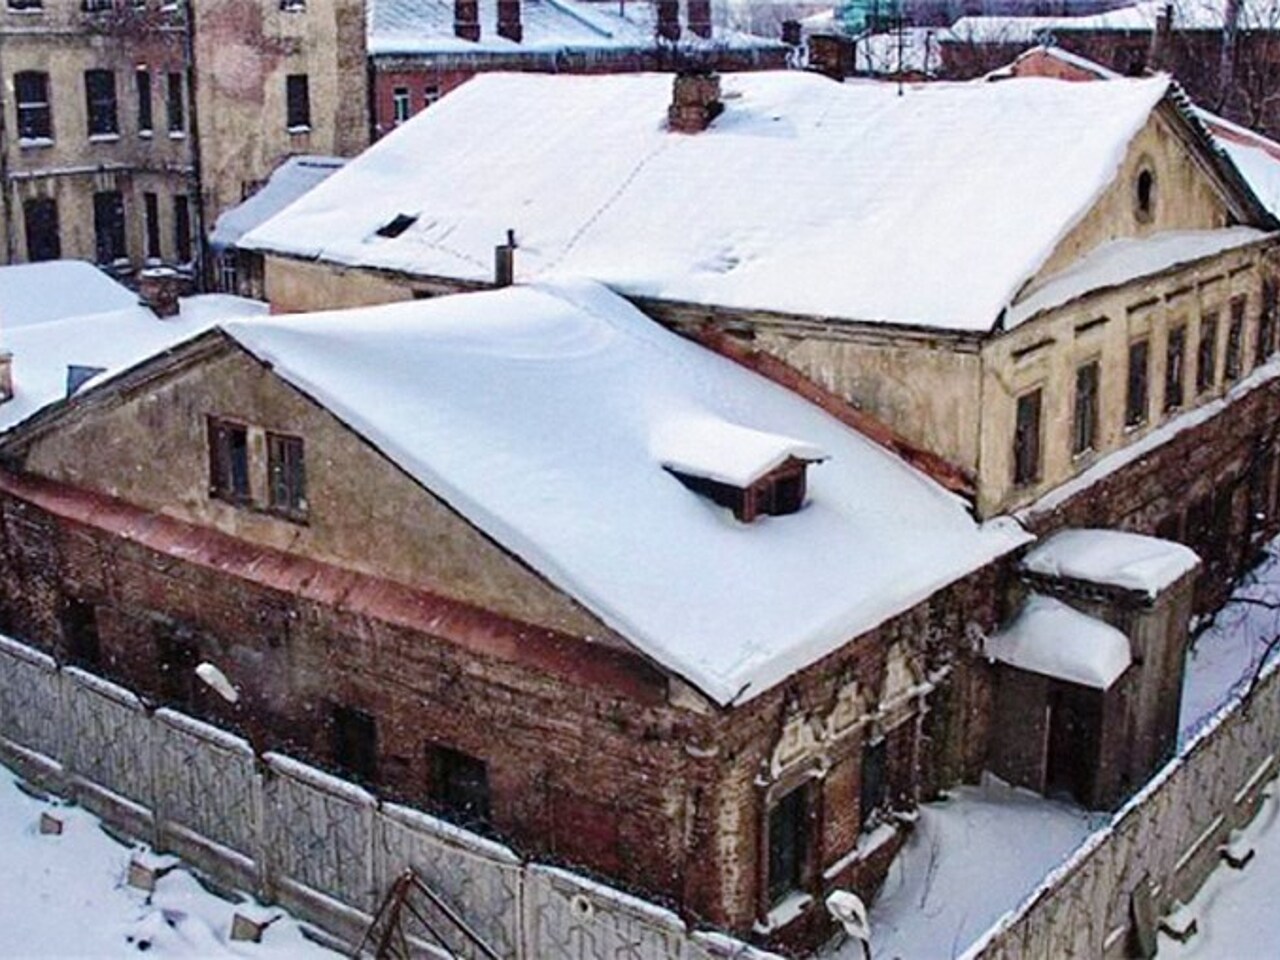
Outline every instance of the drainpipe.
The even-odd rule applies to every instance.
[[[207,245],[207,237],[205,227],[205,200],[201,156],[202,144],[200,135],[197,102],[197,82],[195,32],[195,0],[187,0],[181,7],[185,21],[185,29],[183,33],[183,53],[187,92],[188,138],[192,171],[188,182],[194,184],[194,189],[191,193],[191,206],[195,239],[195,283],[197,292],[203,292],[209,288]]]
[[[4,263],[16,263],[16,247],[14,213],[14,200],[9,175],[9,152],[12,141],[7,132],[7,121],[9,106],[3,95],[5,87],[0,79],[0,204],[5,238]],[[0,33],[0,78],[7,76],[3,67],[3,55],[5,43],[5,34]]]

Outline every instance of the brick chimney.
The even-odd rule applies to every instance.
[[[166,267],[158,267],[142,270],[138,276],[138,293],[143,302],[149,307],[162,319],[175,316],[179,313],[179,298],[193,293],[193,284],[190,278],[176,270]]]
[[[457,37],[474,42],[480,41],[481,31],[478,4],[478,0],[454,0],[454,13],[455,17],[454,32]]]
[[[674,42],[679,39],[681,31],[679,20],[679,0],[655,0],[657,16],[656,34],[659,39]]]
[[[1157,13],[1155,27],[1152,35],[1151,46],[1148,58],[1148,62],[1152,70],[1158,70],[1163,67],[1169,54],[1174,15],[1174,9],[1172,3],[1166,3]]]
[[[782,42],[793,47],[798,47],[802,42],[802,26],[800,21],[793,19],[783,20],[781,27],[781,34]]]
[[[499,35],[516,43],[522,42],[521,6],[521,0],[497,0],[497,31]]]
[[[708,71],[688,71],[677,74],[673,81],[673,99],[668,111],[668,123],[671,130],[684,133],[697,133],[705,130],[714,118],[722,112],[723,104],[720,98],[720,78],[718,74]]]
[[[9,351],[0,350],[0,404],[13,398],[12,355]]]
[[[852,39],[843,35],[833,34],[816,34],[809,37],[809,69],[840,81],[853,72],[854,52],[854,43]]]
[[[687,0],[687,24],[690,32],[703,39],[710,39],[712,35],[712,21],[711,0]]]

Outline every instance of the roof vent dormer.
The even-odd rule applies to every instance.
[[[655,435],[652,447],[661,465],[687,488],[732,511],[738,520],[749,523],[763,515],[784,515],[798,512],[804,505],[807,487],[807,467],[826,458],[826,454],[814,445],[780,435],[767,433],[720,420],[706,418],[680,420],[669,423]]]

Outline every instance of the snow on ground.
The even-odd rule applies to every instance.
[[[955,956],[1035,887],[1047,873],[1110,817],[1007,786],[991,777],[983,786],[964,786],[949,792],[949,800],[923,805],[913,835],[892,866],[881,893],[869,912],[875,960],[931,960]],[[847,942],[834,955],[842,960],[862,960],[859,945]]]
[[[1277,799],[1280,782],[1273,781],[1267,789],[1268,796],[1254,821],[1243,832],[1244,846],[1255,851],[1254,859],[1241,872],[1223,864],[1216,869],[1186,909],[1196,918],[1197,932],[1187,943],[1180,943],[1164,934],[1159,934],[1159,960],[1263,960],[1277,955],[1280,938],[1280,913],[1275,908],[1276,891],[1280,889],[1280,803]]]
[[[934,960],[958,955],[1004,913],[1014,908],[1091,833],[1109,822],[1110,813],[1093,813],[991,780],[980,787],[967,786],[951,791],[946,801],[922,805],[913,836],[892,866],[881,894],[870,909],[875,960]],[[1280,605],[1280,539],[1268,545],[1264,560],[1240,581],[1233,601],[1217,614],[1189,651],[1181,712],[1181,734],[1184,742],[1239,688],[1252,679],[1269,639],[1280,632]],[[1273,796],[1249,830],[1258,852],[1256,862],[1242,874],[1220,867],[1192,904],[1202,933],[1184,947],[1162,936],[1160,957],[1249,959],[1276,956],[1280,933],[1280,913],[1274,909],[1274,895],[1280,885],[1280,815]],[[830,954],[831,960],[863,960],[859,945],[845,942]]]
[[[0,936],[0,957],[198,957],[319,958],[336,955],[303,937],[298,923],[278,908],[267,908],[247,899],[238,906],[207,891],[183,868],[164,874],[151,895],[124,883],[131,855],[165,863],[140,843],[127,847],[106,834],[92,814],[57,799],[39,800],[19,790],[14,774],[0,766]],[[278,916],[267,928],[261,944],[229,941],[233,913],[237,910],[258,921]],[[62,835],[42,835],[37,828],[42,811],[63,821]]]

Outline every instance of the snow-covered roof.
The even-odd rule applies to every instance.
[[[1031,594],[1014,620],[1003,631],[985,640],[986,657],[1021,669],[1095,688],[1107,689],[1131,664],[1130,643],[1124,633],[1112,626],[1078,611],[1058,600],[1037,594]]]
[[[228,324],[224,331],[287,380],[321,403],[490,537],[588,608],[645,653],[722,704],[752,696],[1029,538],[1013,523],[975,524],[962,501],[799,396],[667,331],[598,284],[564,282],[337,312]],[[662,439],[689,423],[716,424],[726,448],[752,430],[813,445],[830,458],[809,476],[807,505],[798,513],[744,524],[662,468]]]
[[[521,0],[522,39],[518,43],[497,34],[497,0],[479,0],[480,40],[473,42],[455,36],[454,0],[369,0],[366,16],[368,52],[372,56],[507,54],[519,52],[581,52],[656,48],[654,4],[645,2],[610,4],[583,2],[576,0]],[[718,25],[707,40],[684,29],[676,46],[682,49],[759,47],[782,50],[781,40],[756,37]]]
[[[1031,42],[1056,33],[1116,31],[1125,32],[1148,32],[1154,30],[1159,16],[1170,5],[1168,0],[1144,0],[1138,3],[1090,15],[1045,17],[1025,16],[969,16],[958,19],[943,38],[944,42],[965,43]],[[1178,0],[1172,4],[1174,14],[1172,25],[1175,30],[1219,31],[1225,27],[1228,8],[1238,2],[1238,28],[1253,30],[1280,30],[1280,0]]]
[[[133,308],[139,304],[138,295],[88,262],[73,260],[58,260],[0,267],[0,346],[8,341],[8,333],[18,328],[74,316]]]
[[[104,370],[94,381],[101,381],[228,318],[264,315],[268,308],[262,303],[224,295],[183,298],[178,316],[161,320],[150,309],[136,303],[123,309],[111,309],[108,303],[104,312],[72,316],[2,330],[3,349],[13,352],[14,398],[0,404],[0,431],[8,430],[46,406],[66,397],[70,365]]]
[[[704,133],[670,133],[664,124],[673,82],[668,75],[562,76],[493,74],[477,77],[385,138],[243,241],[248,247],[345,264],[476,281],[492,279],[493,247],[515,229],[517,277],[528,281],[558,270],[595,278],[626,294],[875,322],[888,321],[967,331],[985,331],[1115,177],[1130,141],[1169,89],[1167,77],[1079,85],[1032,78],[1015,83],[909,85],[901,97],[893,84],[836,84],[821,76],[796,71],[731,74],[723,78],[725,110]],[[375,233],[401,213],[419,218],[404,234],[388,239]]]
[[[1142,238],[1124,238],[1103,244],[1060,272],[1052,275],[1028,290],[1010,310],[1005,320],[1009,328],[1014,327],[1040,312],[1066,303],[1088,292],[1107,288],[1262,240],[1271,234],[1247,226],[1223,229],[1196,231],[1169,231]]]
[[[1274,215],[1280,217],[1280,144],[1262,135],[1202,109],[1197,108],[1196,113],[1209,130],[1218,145],[1232,161],[1261,203]]]
[[[346,160],[334,157],[306,155],[288,158],[276,168],[262,187],[245,201],[225,211],[218,217],[210,237],[210,244],[217,249],[235,245],[243,235],[267,220],[302,196],[343,166]]]
[[[1023,567],[1032,573],[1124,588],[1152,597],[1198,566],[1200,561],[1194,551],[1184,545],[1152,537],[1110,529],[1070,529],[1059,532],[1035,546],[1022,561]]]
[[[777,434],[749,428],[719,418],[700,416],[673,417],[654,431],[651,440],[652,453],[661,465],[676,472],[744,488],[791,458],[814,463],[827,457],[816,445]]]

